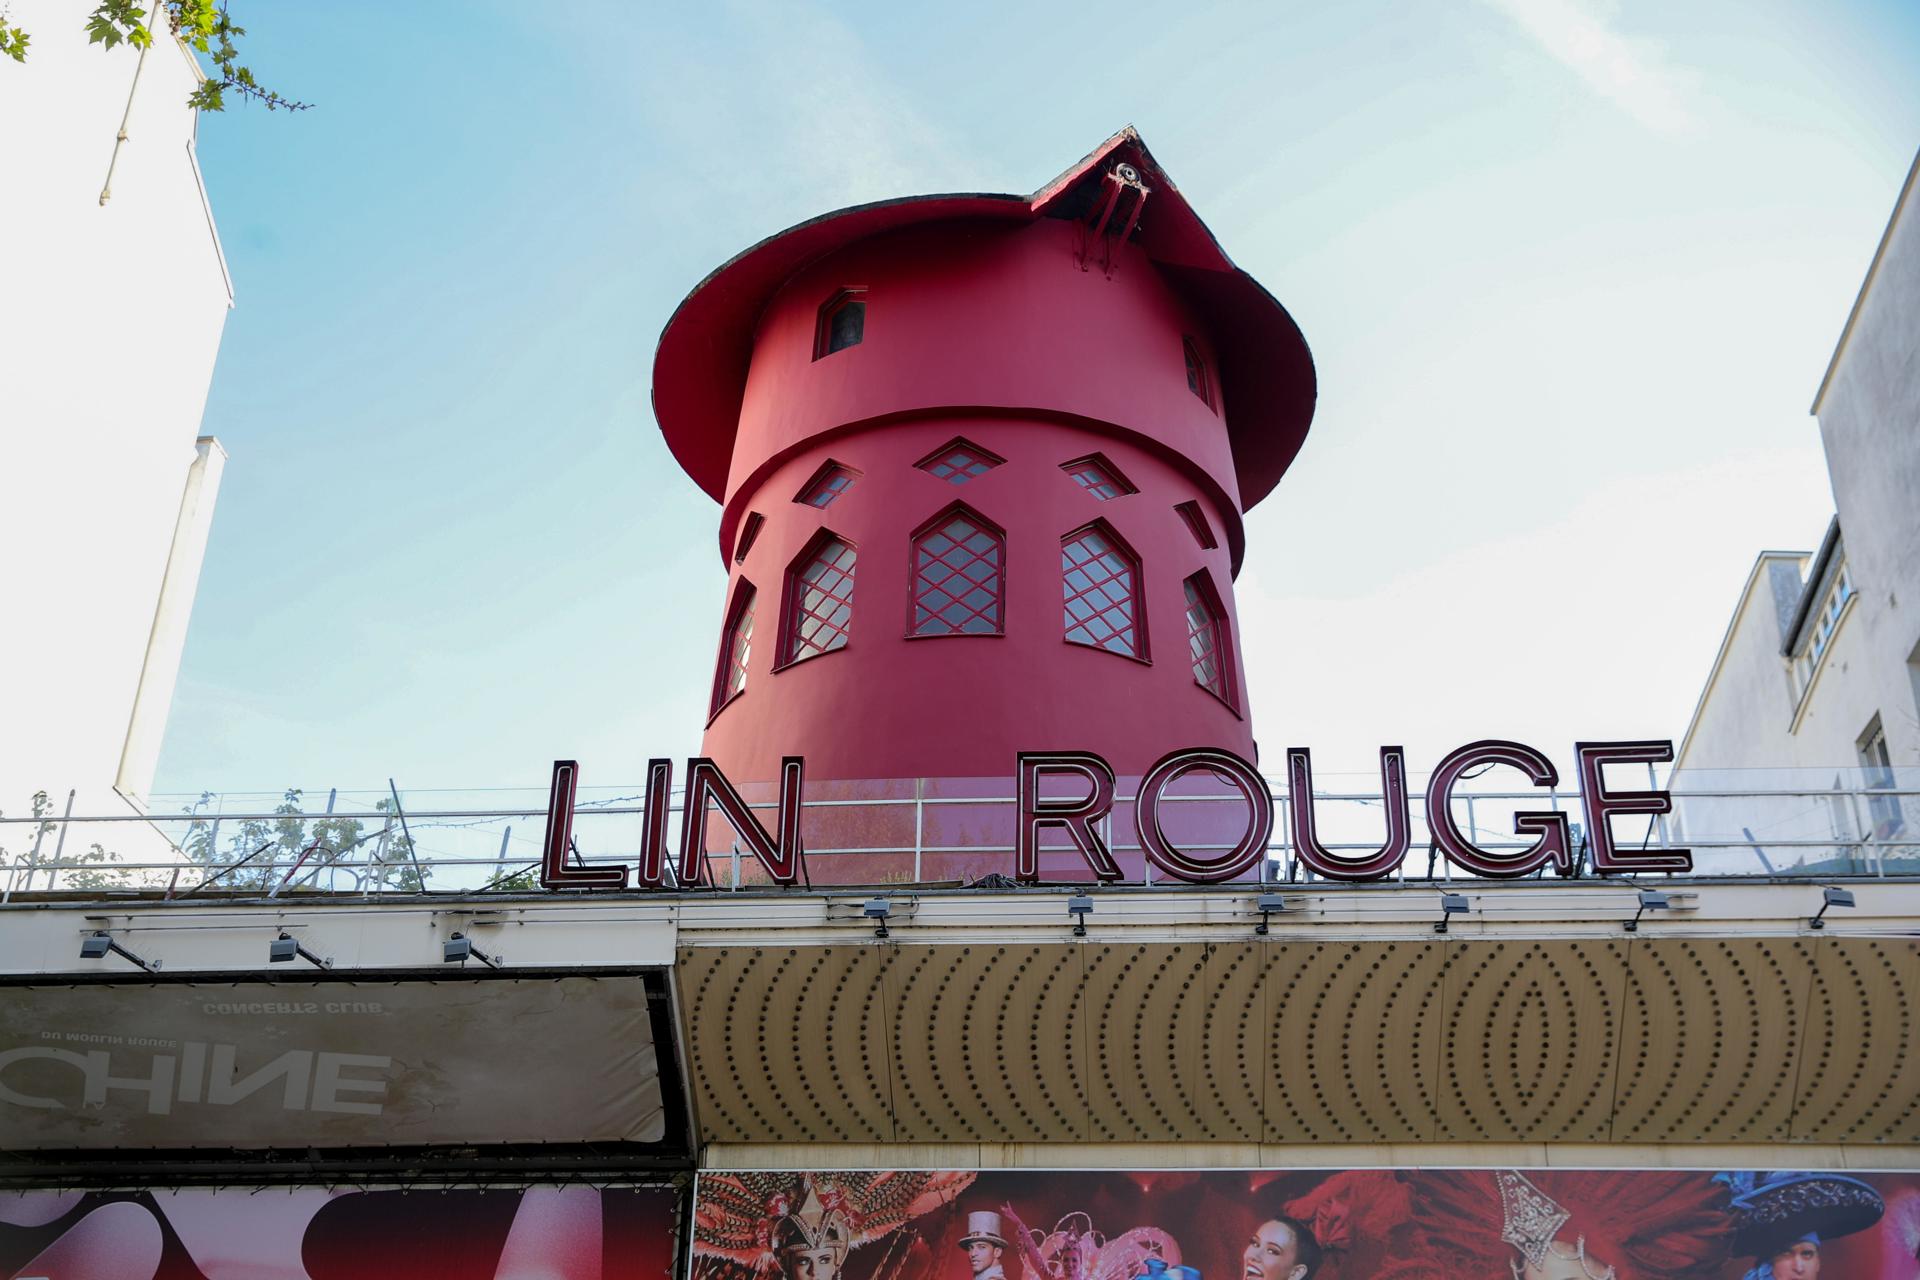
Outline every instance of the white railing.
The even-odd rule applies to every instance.
[[[157,797],[147,814],[83,815],[39,797],[33,813],[0,815],[0,900],[48,892],[141,893],[167,896],[506,892],[534,889],[546,824],[545,791],[413,792],[384,792],[293,792]],[[1920,779],[1845,769],[1827,772],[1830,786],[1808,786],[1803,776],[1714,774],[1667,779],[1676,800],[1671,816],[1615,819],[1614,844],[1631,849],[1691,848],[1696,876],[1824,878],[1920,874]],[[895,883],[964,884],[1012,872],[1016,806],[1008,779],[908,779],[808,784],[801,822],[808,880],[815,887]],[[637,862],[646,812],[641,787],[584,789],[577,804],[572,861],[584,867]],[[1169,839],[1193,850],[1230,848],[1246,830],[1246,805],[1236,794],[1190,777],[1170,795],[1162,817]],[[1577,792],[1542,790],[1455,793],[1454,820],[1473,841],[1491,850],[1523,848],[1510,823],[1514,811],[1562,808],[1579,831],[1583,818]],[[1377,789],[1329,787],[1314,794],[1317,836],[1331,850],[1374,850],[1384,838],[1384,798]],[[766,879],[717,812],[709,816],[701,887],[747,888]],[[1131,883],[1178,884],[1147,866],[1134,830],[1132,780],[1125,779],[1102,832]],[[1425,821],[1426,797],[1417,787],[1411,795],[1412,845],[1396,876],[1411,881],[1467,879],[1434,851]],[[1286,792],[1276,786],[1274,828],[1265,865],[1247,878],[1289,882],[1312,879],[1298,861]],[[1088,879],[1086,864],[1059,838],[1043,849],[1043,875],[1050,880]],[[667,846],[677,863],[683,798],[674,793]],[[748,799],[764,823],[775,821],[771,792],[748,789]]]

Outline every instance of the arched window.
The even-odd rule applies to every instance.
[[[723,635],[709,715],[715,714],[733,698],[744,691],[754,624],[755,588],[743,577],[738,584]]]
[[[1104,522],[1096,522],[1062,539],[1065,638],[1070,642],[1087,645],[1145,661],[1147,655],[1139,560]]]
[[[850,630],[856,556],[853,545],[824,530],[789,570],[786,586],[785,612],[780,661],[783,666],[844,647]]]
[[[849,289],[838,292],[821,306],[817,326],[814,360],[862,343],[864,337],[865,295],[864,289]]]
[[[955,506],[929,522],[913,540],[911,636],[1003,634],[1004,586],[1004,535],[966,508]]]
[[[1233,690],[1230,632],[1223,607],[1209,577],[1204,570],[1184,580],[1185,608],[1191,663],[1196,682],[1237,712]]]

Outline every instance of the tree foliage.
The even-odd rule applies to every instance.
[[[392,816],[371,831],[359,820],[303,813],[301,789],[286,790],[272,820],[252,819],[232,824],[222,844],[219,819],[202,814],[213,793],[203,793],[198,802],[182,811],[194,817],[180,846],[191,861],[205,868],[209,888],[269,891],[286,879],[291,884],[329,884],[329,867],[348,868],[358,890],[420,891],[423,887],[424,869],[416,869],[412,841]],[[392,801],[382,798],[375,809],[392,815]]]
[[[151,46],[154,27],[164,22],[166,30],[209,59],[215,70],[189,94],[188,104],[200,110],[223,111],[228,92],[270,109],[305,110],[312,104],[292,100],[261,84],[249,67],[239,62],[238,41],[247,31],[232,21],[223,0],[159,0],[150,11],[131,0],[103,0],[85,19],[89,42],[109,49],[123,43],[142,49]],[[24,63],[30,42],[30,35],[0,14],[0,54]]]

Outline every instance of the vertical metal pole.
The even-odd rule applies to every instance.
[[[508,824],[503,831],[499,849],[496,860],[496,876],[504,874],[506,861],[511,833],[511,824]]]
[[[390,791],[394,804],[395,811],[398,816],[411,860],[415,870],[418,883],[417,891],[425,892],[425,876],[421,873],[416,849],[410,835],[404,812],[394,780],[390,777],[389,781]]]
[[[922,864],[924,837],[924,793],[925,779],[916,777],[914,781],[914,846],[913,879],[916,884],[923,883]]]
[[[56,888],[58,874],[77,789],[70,789],[57,838],[53,864],[49,871],[48,890]],[[32,872],[29,876],[28,889],[32,888]]]
[[[1656,815],[1656,828],[1658,835],[1659,846],[1663,849],[1670,848],[1672,844],[1667,827],[1666,815]],[[1660,789],[1653,761],[1646,764],[1649,777],[1649,789],[1656,791]]]
[[[378,871],[374,878],[374,887],[376,891],[382,891],[386,888],[387,868],[386,860],[391,831],[394,821],[394,815],[390,812],[386,815],[381,832],[375,846],[373,861],[378,866]]]
[[[1281,849],[1285,857],[1285,871],[1284,880],[1291,881],[1294,874],[1294,845],[1291,824],[1290,793],[1282,793],[1275,800],[1279,812],[1281,840]]]

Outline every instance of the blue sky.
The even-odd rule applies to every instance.
[[[1904,3],[1540,0],[1147,6],[507,3],[270,5],[240,7],[251,64],[273,86],[319,105],[295,117],[240,108],[201,121],[201,156],[236,288],[204,423],[231,451],[156,790],[542,785],[552,758],[579,757],[590,784],[636,781],[646,758],[697,747],[726,581],[714,544],[717,511],[666,455],[647,405],[653,342],[676,303],[712,266],[778,228],[845,203],[940,189],[1030,191],[1129,121],[1234,256],[1289,306],[1315,350],[1322,398],[1310,441],[1277,493],[1252,514],[1239,602],[1255,730],[1265,747],[1308,744],[1325,770],[1371,769],[1376,744],[1404,741],[1417,770],[1468,738],[1514,735],[1562,757],[1574,737],[1680,736],[1752,557],[1763,546],[1813,547],[1832,508],[1808,405],[1920,135],[1920,11]]]

